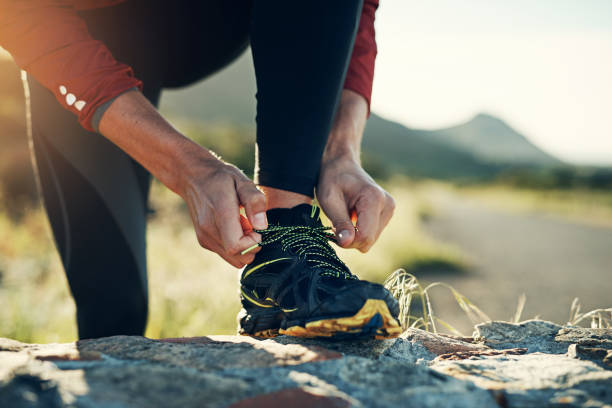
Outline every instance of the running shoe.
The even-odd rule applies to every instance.
[[[261,337],[273,337],[279,334],[301,337],[346,339],[366,337],[381,339],[397,337],[402,331],[398,320],[399,308],[397,300],[381,285],[358,279],[340,259],[329,243],[336,238],[321,222],[319,207],[302,204],[289,209],[272,209],[267,211],[269,227],[264,230],[255,230],[263,236],[259,244],[262,248],[256,255],[254,261],[243,269],[240,280],[242,309],[238,316],[240,334]]]

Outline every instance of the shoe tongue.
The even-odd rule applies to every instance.
[[[312,226],[321,225],[319,217],[320,211],[319,207],[315,207],[313,212],[313,206],[306,204],[301,204],[291,208],[277,208],[271,209],[266,212],[269,225],[305,225]]]

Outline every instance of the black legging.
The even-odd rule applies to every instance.
[[[313,196],[322,154],[345,77],[363,0],[293,2],[265,0],[171,1],[129,0],[117,6],[80,12],[92,36],[104,42],[118,60],[129,64],[144,84],[143,94],[156,106],[163,88],[184,86],[206,77],[233,61],[251,44],[257,81],[257,150],[255,178],[257,183]],[[33,79],[28,77],[33,145],[38,180],[55,239],[76,304],[79,338],[91,338],[122,334],[143,334],[146,325],[148,305],[145,232],[150,173],[101,135],[85,131],[78,123],[75,116],[61,107],[50,92]]]

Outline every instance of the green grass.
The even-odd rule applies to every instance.
[[[76,335],[74,320],[75,307],[69,298],[66,281],[57,253],[53,249],[45,216],[40,210],[31,211],[17,225],[4,214],[0,212],[0,234],[3,238],[0,243],[0,336],[29,341],[55,342],[74,339]]]
[[[153,338],[214,334],[234,334],[236,330],[236,315],[239,309],[238,284],[238,270],[229,265],[217,255],[199,247],[182,199],[155,182],[152,190],[152,205],[156,212],[148,223],[148,244],[150,315],[146,335]],[[18,223],[11,221],[5,212],[0,212],[0,236],[7,237],[0,241],[0,337],[8,337],[27,342],[49,342],[72,341],[77,337],[74,319],[75,309],[58,256],[54,248],[46,218],[41,209],[31,209]],[[453,271],[466,268],[467,258],[456,249],[433,240],[421,230],[420,223],[425,203],[420,194],[418,185],[407,185],[403,182],[395,182],[390,189],[396,198],[397,206],[394,218],[371,251],[366,254],[353,250],[340,250],[340,255],[360,277],[382,283],[393,270],[403,268],[413,271],[436,264]]]

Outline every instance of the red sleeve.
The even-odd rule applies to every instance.
[[[352,54],[343,88],[352,90],[362,95],[367,101],[369,109],[371,99],[375,60],[377,52],[377,47],[375,39],[374,21],[379,2],[378,0],[364,0],[362,12]]]
[[[82,126],[88,130],[93,131],[90,122],[97,107],[123,92],[134,87],[142,88],[142,82],[135,78],[130,67],[115,60],[104,44],[91,38],[84,22],[76,13],[73,7],[64,0],[0,0],[0,45],[10,53],[18,65],[51,91],[65,108],[77,115]]]

